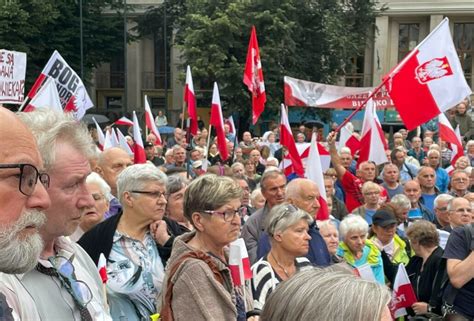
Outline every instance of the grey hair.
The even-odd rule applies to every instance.
[[[254,200],[260,195],[263,197],[263,195],[260,188],[257,188],[253,190],[250,196],[251,203],[253,204]]]
[[[474,146],[474,140],[469,140],[466,145],[466,149],[469,149],[469,147]]]
[[[236,199],[240,200],[243,193],[242,189],[232,178],[224,176],[219,176],[212,174],[206,174],[192,181],[185,192],[183,204],[184,211],[184,215],[193,225],[192,214],[195,212],[200,212],[208,210],[214,210],[223,206],[229,202]]]
[[[434,203],[435,207],[437,207],[439,202],[443,201],[444,202],[448,202],[454,198],[455,197],[449,194],[440,194],[434,199]]]
[[[173,149],[169,149],[165,152],[165,156],[168,156],[173,154]]]
[[[183,188],[187,186],[187,182],[186,181],[181,175],[174,174],[170,176],[169,176],[167,181],[166,188],[168,194],[172,194],[177,192],[181,190]]]
[[[454,197],[448,201],[447,207],[447,211],[451,211],[454,210],[454,201],[457,199],[464,199],[468,201],[470,204],[469,200],[468,200],[463,197]]]
[[[337,227],[336,223],[331,220],[332,219],[326,219],[328,220],[318,221],[317,220],[317,224],[320,230],[325,228],[329,228],[331,226],[335,228],[337,232]],[[339,234],[339,231],[338,232]]]
[[[141,190],[148,183],[153,182],[157,182],[158,184],[166,186],[167,180],[167,176],[155,166],[150,164],[136,164],[130,166],[126,168],[118,175],[117,182],[117,193],[120,203],[124,204],[123,201],[123,196],[124,192],[129,192],[133,190]]]
[[[368,233],[369,229],[369,226],[366,220],[360,216],[355,214],[349,214],[342,220],[339,226],[339,231],[341,240],[342,239],[344,239],[346,235],[350,232],[355,232]]]
[[[97,173],[96,172],[92,172],[87,176],[86,180],[86,184],[96,184],[100,189],[103,195],[109,200],[111,196],[111,189],[107,182]]]
[[[411,209],[411,203],[409,199],[406,195],[402,194],[397,194],[390,200],[390,204],[394,205],[396,208],[403,209]]]
[[[265,170],[260,180],[260,186],[263,191],[265,188],[265,184],[268,179],[273,179],[279,177],[279,176],[284,178],[286,182],[286,177],[284,173],[279,170],[280,169],[275,168],[267,171],[268,170]]]
[[[66,142],[70,144],[88,159],[92,159],[97,157],[97,153],[96,148],[85,124],[76,121],[71,113],[60,112],[45,108],[41,108],[32,112],[24,113],[17,113],[18,117],[29,127],[36,139],[46,170],[50,169],[55,163],[56,145],[60,142]]]
[[[352,154],[350,148],[349,148],[345,146],[343,148],[342,146],[339,152],[339,155],[344,154],[350,154],[352,157]]]
[[[276,161],[276,167],[278,167],[279,163],[278,159],[274,157],[271,156],[267,158],[267,163],[271,161]]]
[[[239,166],[245,167],[244,166],[243,164],[239,162],[236,162],[231,165],[231,169],[233,169]]]
[[[436,149],[431,149],[431,145],[430,148],[428,152],[427,151],[427,155],[428,157],[434,154],[437,154],[438,158],[439,157],[441,156],[440,152]]]
[[[313,218],[306,212],[298,208],[291,204],[287,203],[283,203],[272,208],[269,213],[266,222],[266,232],[271,236],[275,235],[278,232],[283,232],[293,225],[297,223],[302,219],[306,220],[309,225],[313,222]]]
[[[311,320],[318,321],[375,320],[381,320],[382,315],[391,298],[391,294],[386,286],[357,277],[349,272],[334,268],[327,269],[310,268],[296,274],[288,280],[281,283],[269,297],[266,302],[260,317],[261,321],[288,320],[300,321]]]

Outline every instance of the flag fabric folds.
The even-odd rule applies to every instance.
[[[190,66],[188,64],[186,71],[186,82],[184,92],[184,101],[187,105],[187,109],[190,120],[189,130],[192,136],[197,135],[198,128],[197,111],[196,96],[195,95],[192,77],[191,70]]]
[[[217,145],[222,161],[226,161],[229,155],[228,153],[224,127],[224,121],[222,111],[221,103],[217,83],[214,83],[212,102],[211,109],[210,125],[212,125],[215,129],[217,137]]]
[[[133,121],[124,116],[122,117],[113,123],[116,125],[122,125],[129,126],[133,126]]]
[[[243,239],[240,238],[229,244],[229,267],[234,284],[234,285],[239,286],[244,285],[245,281],[251,279],[253,274],[251,270],[250,263],[247,250]]]
[[[446,18],[390,72],[384,78],[385,85],[400,115],[408,130],[411,130],[428,121],[459,103],[472,92],[465,79],[462,68],[450,33],[448,17]]]
[[[462,140],[460,136],[459,129],[458,127],[454,130],[446,116],[443,114],[439,114],[439,133],[441,140],[445,141],[445,142],[449,143],[452,151],[451,164],[454,168],[454,165],[458,158],[464,155],[464,152],[462,144]]]
[[[122,132],[117,128],[116,129],[116,135],[118,139],[119,145],[119,147],[126,151],[127,153],[128,154],[132,156],[134,154],[131,148]]]
[[[286,148],[288,152],[289,159],[290,159],[293,167],[294,173],[300,177],[304,177],[304,169],[302,161],[294,140],[293,134],[290,126],[287,113],[284,105],[282,103],[281,108],[281,113],[280,136],[280,144]],[[282,163],[286,161],[282,160]],[[285,167],[284,163],[282,166]]]
[[[133,129],[133,133],[134,137],[133,138],[135,143],[134,146],[134,163],[137,164],[141,164],[146,163],[146,155],[145,153],[143,141],[141,136],[140,129],[137,117],[135,111],[133,111],[133,120],[134,124]]]
[[[394,282],[392,296],[392,300],[390,304],[390,308],[392,315],[396,318],[407,314],[405,308],[410,307],[418,301],[415,294],[411,283],[407,274],[404,264],[399,264],[397,273]]]
[[[162,145],[162,141],[161,136],[155,124],[153,115],[150,107],[148,101],[146,94],[145,96],[145,123],[147,128],[154,134],[156,138],[155,145]]]
[[[245,68],[244,73],[243,82],[247,87],[252,97],[252,121],[254,126],[261,114],[264,110],[266,99],[265,87],[264,82],[259,49],[256,33],[256,27],[252,26],[251,34],[248,48]]]
[[[101,279],[104,284],[107,283],[108,279],[108,277],[106,267],[106,259],[103,253],[101,253],[99,257],[98,266],[98,271],[100,275]]]
[[[62,107],[58,92],[55,84],[54,79],[50,78],[51,77],[47,77],[42,87],[38,90],[36,94],[30,101],[27,106],[23,111],[26,112],[32,111],[38,108],[47,108],[52,109],[58,111],[63,111]]]
[[[315,219],[320,220],[325,220],[329,219],[329,211],[327,203],[327,197],[324,186],[324,179],[323,175],[322,166],[319,150],[316,139],[316,133],[313,133],[311,143],[309,154],[306,165],[306,177],[311,180],[317,185],[319,189],[320,195],[319,199],[320,207],[316,215]]]
[[[97,133],[98,141],[98,146],[101,151],[105,150],[104,149],[105,141],[105,137],[103,132],[101,128],[98,123],[94,117],[92,117],[93,120],[95,124]]]

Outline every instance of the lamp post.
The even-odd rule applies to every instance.
[[[128,1],[124,0],[124,30],[124,37],[123,35],[124,41],[124,92],[122,106],[122,112],[124,116],[127,111],[127,90],[128,86],[127,75],[127,70],[128,66],[127,61],[127,2]]]
[[[82,6],[83,0],[79,0],[80,21],[80,68],[81,78],[84,82],[84,59],[83,40],[83,10]]]

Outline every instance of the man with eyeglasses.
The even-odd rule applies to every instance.
[[[25,273],[35,266],[40,253],[43,247],[43,242],[37,230],[45,223],[44,210],[50,206],[50,199],[45,188],[49,185],[49,176],[43,172],[43,163],[33,136],[26,126],[11,112],[0,106],[0,204],[2,211],[0,218],[0,308],[2,313],[0,319],[5,320],[35,320],[40,319],[34,306],[20,305],[18,295],[23,288],[14,274]]]
[[[456,170],[452,173],[451,180],[451,190],[449,194],[456,197],[462,197],[468,193],[468,188],[470,183],[469,176],[464,170]]]
[[[472,222],[472,207],[470,203],[467,199],[460,197],[456,197],[449,201],[447,208],[449,220],[449,224],[442,229],[448,232],[452,232],[454,228],[469,224]]]
[[[43,109],[21,114],[20,117],[34,134],[47,171],[51,179],[48,192],[51,199],[51,206],[45,211],[47,222],[40,230],[44,243],[36,268],[18,277],[28,294],[19,295],[21,306],[35,306],[42,320],[111,320],[103,293],[102,282],[95,264],[81,247],[67,238],[76,230],[82,218],[95,204],[86,184],[86,178],[92,172],[88,161],[96,156],[96,149],[85,125],[77,122],[72,115],[47,109]]]
[[[438,229],[442,229],[447,226],[449,226],[448,205],[449,201],[450,201],[454,198],[452,195],[446,194],[440,194],[435,198],[434,203],[434,209],[435,215],[436,217],[434,222],[437,228]]]

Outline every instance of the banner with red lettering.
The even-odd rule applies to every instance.
[[[369,95],[369,92],[373,91],[374,87],[347,87],[330,85],[302,80],[285,76],[284,79],[284,91],[285,105],[289,106],[293,106],[326,108],[355,109],[360,106]],[[374,97],[373,99],[377,109],[382,109],[395,106],[384,87]]]
[[[93,107],[93,104],[82,81],[75,71],[71,68],[59,53],[58,51],[54,51],[51,57],[40,75],[35,82],[28,94],[28,98],[33,98],[38,90],[44,82],[47,76],[53,78],[57,87],[62,107],[65,112],[74,112],[76,119],[81,119],[84,115],[87,109]]]
[[[24,86],[26,71],[26,67],[27,57],[26,53],[0,49],[0,103],[22,104],[24,97]]]

